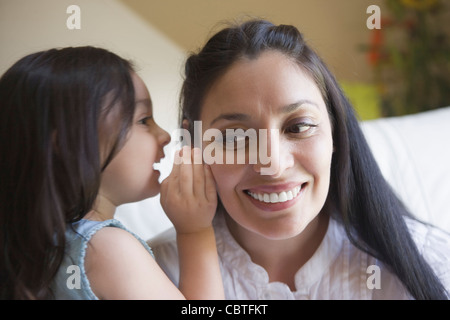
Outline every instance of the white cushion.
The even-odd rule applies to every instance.
[[[450,231],[450,121],[450,107],[400,117],[386,118],[363,122],[362,127],[369,144],[384,176],[413,214],[419,218]]]

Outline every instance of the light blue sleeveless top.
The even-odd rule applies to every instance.
[[[54,279],[53,279],[51,288],[55,299],[62,300],[97,300],[98,298],[91,289],[89,281],[86,275],[84,265],[86,250],[88,243],[94,234],[101,229],[105,227],[117,227],[125,230],[137,238],[153,257],[153,252],[144,240],[129,230],[119,221],[114,219],[103,221],[94,221],[82,219],[78,222],[67,225],[66,236],[66,245],[65,254],[61,265]]]

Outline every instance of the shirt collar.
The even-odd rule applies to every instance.
[[[249,255],[236,241],[231,234],[226,224],[225,217],[221,214],[217,214],[214,220],[214,227],[216,231],[216,239],[218,251],[222,264],[233,273],[235,272],[241,278],[245,278],[245,282],[253,282],[256,284],[269,284],[269,278],[267,273],[264,268],[252,262]],[[322,278],[323,274],[329,270],[330,266],[338,256],[343,247],[344,237],[341,227],[332,217],[329,220],[327,231],[321,243],[311,258],[296,273],[295,278],[296,292],[302,294],[309,292],[310,287]]]

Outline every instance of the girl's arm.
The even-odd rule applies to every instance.
[[[217,204],[217,197],[213,178],[209,168],[199,164],[189,164],[190,148],[183,152],[183,164],[175,165],[171,174],[162,184],[161,193],[161,202],[177,231],[177,240],[179,249],[180,269],[180,284],[178,288],[172,283],[153,258],[136,238],[128,232],[119,228],[107,227],[100,230],[90,239],[86,252],[85,267],[91,289],[99,299],[223,299],[224,295],[212,222]]]
[[[187,299],[224,299],[224,293],[218,258],[212,221],[217,207],[217,197],[215,183],[210,168],[202,163],[196,164],[194,160],[201,162],[201,150],[196,148],[191,151],[189,147],[184,147],[180,158],[175,163],[172,171],[168,178],[163,181],[161,189],[161,203],[166,213],[177,231],[177,241],[180,264],[180,276],[179,289]]]
[[[139,241],[131,234],[123,229],[112,227],[107,227],[98,231],[91,239],[87,247],[85,261],[85,267],[90,286],[95,295],[100,299],[111,300],[121,300],[130,299],[134,300],[153,299],[167,300],[180,299],[185,299],[180,291],[168,278],[153,258]]]

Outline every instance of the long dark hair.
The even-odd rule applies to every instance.
[[[66,223],[78,221],[91,209],[98,194],[101,173],[123,144],[134,114],[134,89],[131,77],[132,66],[129,62],[106,50],[92,47],[70,47],[33,53],[21,59],[5,72],[0,79],[0,257],[0,299],[38,299],[50,297],[49,285],[61,262],[64,252]]]
[[[234,62],[242,58],[257,58],[263,51],[276,50],[295,60],[315,81],[321,92],[327,106],[333,130],[333,138],[335,150],[332,161],[330,188],[325,207],[335,219],[344,225],[349,238],[356,246],[385,263],[398,277],[415,299],[447,299],[446,291],[431,268],[418,251],[405,222],[405,217],[412,217],[384,179],[361,130],[353,108],[339,86],[335,78],[321,59],[305,42],[301,33],[294,26],[282,25],[276,26],[265,20],[252,20],[239,25],[225,28],[214,35],[198,53],[190,55],[185,64],[185,78],[180,96],[181,114],[181,121],[188,120],[192,136],[192,123],[199,118],[203,101],[210,87],[218,77],[225,73]]]

